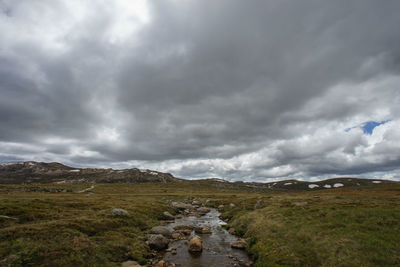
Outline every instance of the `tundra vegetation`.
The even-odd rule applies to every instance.
[[[213,207],[224,206],[221,216],[228,222],[228,228],[237,235],[250,240],[246,248],[253,258],[256,266],[400,266],[400,184],[385,184],[369,186],[356,186],[309,191],[267,192],[258,192],[252,189],[217,186],[207,181],[201,182],[180,181],[169,183],[97,184],[89,190],[91,184],[0,185],[0,251],[0,266],[120,266],[123,261],[133,260],[145,265],[152,256],[151,250],[145,242],[151,228],[159,224],[166,211],[173,215],[177,212],[169,205],[168,200],[184,201],[188,196]],[[128,216],[112,216],[111,211],[116,208],[127,210]]]

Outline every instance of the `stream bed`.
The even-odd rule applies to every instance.
[[[231,266],[248,266],[250,259],[245,250],[231,248],[231,243],[237,241],[237,237],[231,234],[221,226],[227,223],[218,218],[220,214],[216,209],[212,208],[208,213],[200,217],[191,216],[175,219],[174,222],[166,225],[169,229],[173,230],[174,227],[179,225],[204,226],[210,226],[211,230],[211,234],[199,234],[203,242],[203,252],[196,254],[188,253],[188,240],[178,240],[170,243],[168,247],[175,247],[177,253],[166,252],[164,256],[164,261],[175,263],[177,267],[211,267],[216,266],[220,267]],[[191,236],[195,235],[193,230]]]

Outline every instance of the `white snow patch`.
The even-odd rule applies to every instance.
[[[293,183],[289,182],[284,184],[285,186],[290,185]]]
[[[147,173],[147,170],[143,169],[139,169],[139,171],[143,173]]]
[[[68,172],[80,172],[80,170],[78,169],[73,169],[75,170],[71,170]]]
[[[325,183],[324,188],[331,188],[332,186],[328,184],[326,184]]]
[[[158,173],[157,172],[153,172],[153,171],[149,173],[152,175],[158,175]]]
[[[319,185],[315,184],[310,184],[307,186],[311,189],[319,187]]]
[[[372,183],[379,184],[382,182],[380,181],[372,181]]]
[[[336,183],[332,186],[336,188],[338,187],[342,187],[345,186],[341,183]]]
[[[65,184],[66,182],[66,180],[64,180],[56,182],[56,184]]]

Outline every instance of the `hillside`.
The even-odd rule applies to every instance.
[[[222,179],[214,178],[195,180],[185,180],[177,178],[170,174],[151,170],[138,169],[138,168],[121,170],[94,168],[75,168],[55,162],[48,163],[29,161],[23,162],[0,164],[0,184],[45,184],[49,183],[62,184],[66,184],[111,183],[128,183],[151,182],[162,182],[162,183],[179,181],[183,183],[188,183],[194,185],[212,187],[222,189],[236,189],[256,192],[287,191],[307,191],[324,190],[343,187],[373,186],[383,184],[394,184],[399,182],[377,179],[366,179],[346,177],[336,178],[320,181],[312,182],[293,180],[286,180],[268,183],[248,182],[230,182]]]
[[[175,181],[179,180],[170,174],[149,170],[144,170],[135,168],[131,169],[117,170],[111,169],[89,168],[74,168],[55,162],[49,163],[29,161],[30,162],[9,163],[0,165],[0,183],[5,184],[23,184],[38,183],[36,184],[53,183],[61,184],[66,183],[126,183],[149,182],[169,182]]]

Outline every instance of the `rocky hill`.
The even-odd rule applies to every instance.
[[[203,186],[207,185],[213,187],[223,189],[248,189],[249,191],[270,192],[283,191],[281,192],[290,191],[307,191],[324,190],[347,187],[351,187],[372,186],[384,184],[395,184],[400,182],[388,180],[345,177],[335,178],[319,181],[312,182],[293,180],[286,180],[266,183],[250,182],[231,182],[221,179],[214,178],[191,181],[191,183],[196,183]]]
[[[39,184],[46,183],[56,183],[60,184],[67,183],[126,183],[149,182],[171,182],[180,180],[168,173],[164,173],[150,170],[136,169],[138,168],[120,170],[92,168],[74,168],[55,162],[50,163],[29,161],[27,162],[23,162],[0,164],[0,184],[25,184],[35,183]]]
[[[382,184],[392,184],[399,183],[394,181],[375,179],[345,178],[334,178],[322,181],[310,182],[294,180],[287,180],[267,183],[249,182],[231,182],[221,179],[215,178],[196,180],[185,180],[177,178],[170,174],[151,170],[137,169],[139,168],[118,170],[111,169],[89,168],[74,168],[55,162],[48,163],[29,161],[23,162],[0,164],[0,184],[37,184],[54,183],[59,184],[82,183],[127,183],[150,182],[182,182],[202,186],[206,186],[223,189],[246,189],[250,191],[261,191],[265,192],[272,191],[303,191],[322,190],[353,186],[370,186]]]

